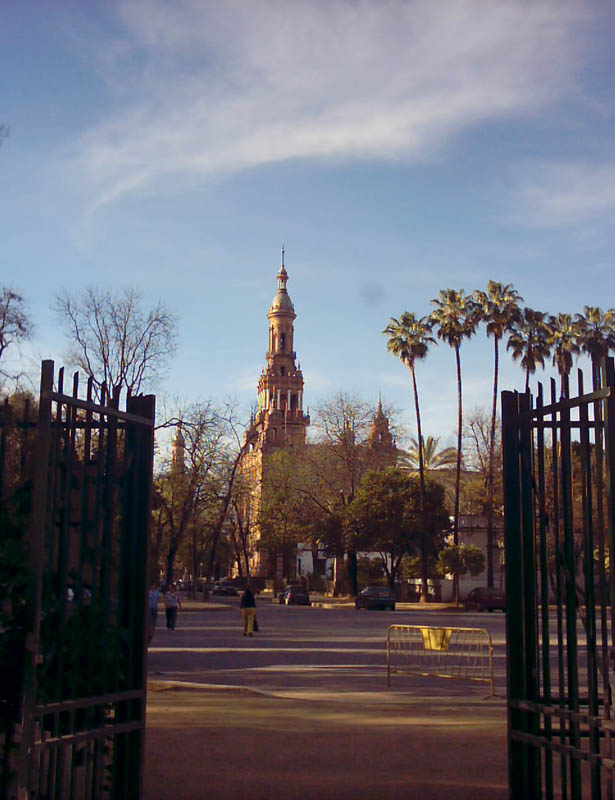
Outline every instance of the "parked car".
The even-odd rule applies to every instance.
[[[302,585],[289,585],[279,596],[279,603],[287,605],[301,605],[310,606],[310,600],[308,590]]]
[[[216,582],[213,587],[212,594],[217,595],[237,596],[238,592],[236,587],[231,581],[223,580],[222,581]]]
[[[368,586],[361,591],[355,600],[355,609],[382,610],[395,610],[395,598],[389,587],[376,585],[374,586]]]
[[[473,610],[482,611],[486,610],[490,612],[495,609],[506,610],[506,596],[504,592],[495,588],[481,587],[477,587],[468,594],[464,601],[464,610],[468,611]]]

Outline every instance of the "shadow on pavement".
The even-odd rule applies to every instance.
[[[466,698],[416,697],[393,691],[370,694],[332,692],[330,698],[284,697],[238,689],[202,688],[196,691],[179,688],[153,691],[151,686],[148,696],[144,800],[207,800],[244,798],[248,800],[383,800],[418,797],[422,800],[504,800],[507,796],[506,727],[505,703],[500,699],[484,701],[472,689]]]

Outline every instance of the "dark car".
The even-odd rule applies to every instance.
[[[223,580],[215,583],[211,594],[218,595],[237,596],[238,592],[236,587],[231,581],[227,581]]]
[[[468,594],[464,601],[464,610],[469,611],[471,610],[482,611],[486,610],[490,612],[495,609],[506,610],[506,596],[504,592],[495,588],[481,587],[477,587]]]
[[[310,606],[310,600],[308,591],[303,585],[292,585],[287,587],[279,596],[279,603],[287,605],[301,605]]]
[[[389,588],[384,586],[366,586],[359,594],[355,600],[355,609],[382,610],[395,610],[395,600],[393,594]]]

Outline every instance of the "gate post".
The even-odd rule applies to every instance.
[[[502,432],[504,496],[505,516],[505,544],[506,560],[505,565],[507,604],[506,617],[507,649],[507,693],[509,786],[511,800],[522,800],[525,781],[524,769],[523,744],[512,739],[511,732],[522,728],[522,712],[512,706],[512,702],[523,699],[524,654],[523,641],[523,611],[521,602],[510,602],[510,598],[522,598],[522,560],[520,504],[519,443],[513,420],[518,414],[518,396],[517,392],[503,391],[502,396]]]
[[[529,393],[522,395],[516,392],[502,392],[503,463],[505,517],[507,611],[506,616],[509,776],[510,796],[512,800],[533,800],[541,795],[540,759],[533,746],[512,736],[514,730],[525,734],[536,734],[539,728],[537,712],[519,709],[519,702],[537,700],[537,667],[536,570],[534,544],[532,478],[532,435],[529,414],[531,402]]]
[[[22,720],[23,726],[18,761],[18,794],[30,797],[32,754],[34,743],[34,721],[33,717],[37,696],[36,672],[40,651],[40,634],[43,558],[49,476],[49,458],[51,411],[51,401],[50,394],[53,390],[54,364],[52,360],[42,361],[39,404],[32,488],[32,508],[27,536],[30,550],[29,562],[28,613],[24,659]]]

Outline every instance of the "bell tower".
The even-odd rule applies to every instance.
[[[258,385],[258,404],[253,424],[249,432],[258,439],[258,447],[264,452],[280,447],[291,446],[305,443],[306,429],[309,424],[309,415],[303,413],[304,383],[300,365],[297,365],[294,347],[294,321],[296,317],[294,307],[287,290],[288,274],[284,264],[285,250],[281,250],[281,265],[277,275],[277,291],[272,301],[267,317],[269,321],[268,348],[266,355],[266,364],[261,374]]]
[[[258,401],[245,434],[244,454],[241,461],[240,469],[250,489],[248,496],[243,501],[243,516],[248,521],[252,551],[250,558],[250,571],[253,576],[266,576],[276,567],[270,565],[268,553],[259,546],[260,535],[258,517],[263,478],[267,468],[268,456],[279,448],[298,447],[306,442],[306,428],[310,423],[309,414],[304,413],[303,376],[294,351],[294,322],[296,318],[294,307],[287,290],[288,275],[284,262],[285,252],[283,247],[281,254],[281,265],[277,275],[277,290],[267,314],[269,324],[266,362],[258,383]]]

